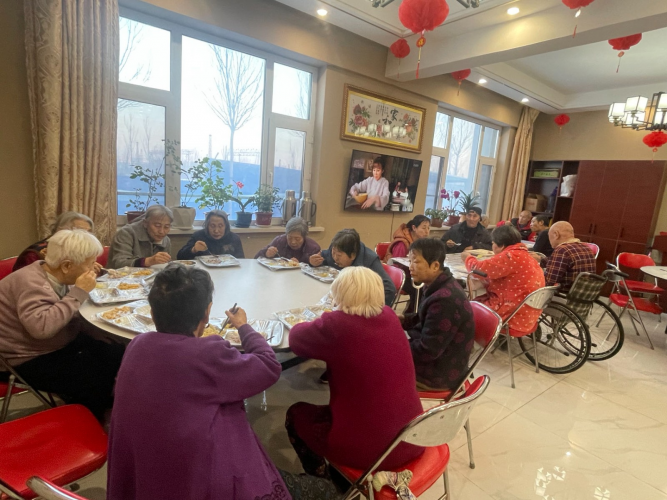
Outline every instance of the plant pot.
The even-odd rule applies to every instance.
[[[432,219],[431,220],[431,227],[434,227],[439,228],[443,226],[443,220],[434,218]]]
[[[256,217],[256,225],[262,227],[267,227],[271,226],[272,215],[273,216],[272,212],[257,212],[255,213]]]
[[[235,227],[245,228],[249,228],[252,218],[252,213],[240,212],[236,212],[236,214],[237,218],[235,223]]]
[[[450,215],[447,220],[446,223],[447,226],[451,227],[459,223],[461,221],[460,220],[459,216],[454,215]]]
[[[171,209],[174,216],[173,227],[177,229],[192,229],[196,214],[196,210],[191,207],[187,207],[179,206]]]
[[[126,211],[126,215],[128,224],[132,223],[135,220],[141,216],[146,212],[144,211]]]

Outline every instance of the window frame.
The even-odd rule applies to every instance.
[[[182,46],[182,38],[185,36],[257,57],[265,61],[260,169],[260,184],[273,184],[275,164],[275,137],[277,128],[285,128],[305,133],[304,161],[301,174],[302,191],[310,191],[311,187],[316,103],[319,68],[249,46],[209,33],[175,23],[121,6],[118,16],[165,30],[170,32],[170,91],[124,82],[118,82],[118,98],[165,107],[165,140],[177,141],[176,154],[181,156]],[[273,95],[273,79],[275,63],[294,68],[311,74],[309,118],[305,119],[274,113],[272,109]],[[165,174],[165,206],[170,207],[179,206],[181,198],[181,185],[179,176],[167,170]],[[117,225],[126,224],[126,215],[117,215]],[[279,221],[280,217],[274,217],[273,221]]]

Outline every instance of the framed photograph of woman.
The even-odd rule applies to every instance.
[[[426,112],[425,108],[420,107],[386,96],[345,84],[344,92],[343,115],[341,126],[341,138],[358,142],[368,143],[411,152],[421,152],[423,136],[423,125]]]

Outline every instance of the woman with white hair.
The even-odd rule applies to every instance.
[[[113,382],[122,358],[123,347],[93,339],[85,332],[92,330],[77,312],[96,285],[94,263],[103,250],[102,245],[93,235],[81,230],[61,230],[49,239],[45,261],[37,261],[0,281],[0,354],[30,384],[37,390],[58,394],[65,402],[81,404],[88,407],[101,421],[105,411],[111,407]]]
[[[46,249],[49,238],[59,231],[65,229],[79,229],[93,233],[94,231],[94,223],[89,217],[83,214],[72,211],[67,211],[58,216],[51,228],[51,234],[46,238],[35,243],[26,248],[17,258],[12,270],[14,272],[38,260],[43,260],[46,254]]]
[[[257,252],[255,259],[262,257],[274,258],[275,257],[283,257],[298,262],[308,263],[311,256],[320,252],[321,248],[319,244],[312,239],[308,237],[308,225],[305,220],[300,217],[293,217],[287,223],[285,229],[285,234],[277,236],[268,246]]]
[[[116,233],[109,251],[108,268],[117,269],[127,266],[134,267],[148,267],[158,264],[165,264],[171,260],[170,252],[171,244],[168,236],[173,220],[173,215],[170,209],[161,205],[153,205],[148,208],[145,214],[136,221],[123,227]]]
[[[324,314],[314,322],[295,325],[290,331],[289,342],[291,350],[298,356],[326,361],[330,391],[330,405],[318,406],[302,402],[292,405],[287,411],[286,426],[289,438],[307,474],[322,477],[329,477],[325,459],[333,464],[365,469],[375,461],[407,423],[423,411],[416,389],[415,371],[407,338],[395,313],[385,303],[382,279],[374,272],[364,267],[350,267],[343,269],[330,288],[336,311]],[[402,443],[385,460],[382,467],[395,470],[423,453],[422,448]]]

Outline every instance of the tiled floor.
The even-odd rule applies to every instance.
[[[463,432],[450,444],[453,451],[450,467],[451,497],[457,500],[521,499],[540,500],[667,500],[667,340],[665,325],[645,316],[656,350],[651,352],[645,337],[638,337],[629,322],[625,322],[626,334],[624,347],[617,356],[606,362],[590,362],[573,374],[561,376],[536,371],[523,361],[515,365],[516,390],[510,387],[507,354],[499,350],[483,362],[480,371],[491,375],[492,383],[473,413],[471,421],[476,468],[469,469],[465,436]],[[261,395],[251,399],[248,406],[248,418],[277,466],[293,472],[300,472],[300,465],[289,443],[283,426],[285,411],[292,403],[302,400],[322,405],[328,401],[328,386],[317,383],[323,367],[320,363],[312,361],[286,371],[278,383],[267,392],[268,411],[260,410]],[[103,470],[81,482],[83,496],[96,500],[104,499],[105,474]],[[443,490],[440,481],[420,498],[427,500],[439,498]]]

